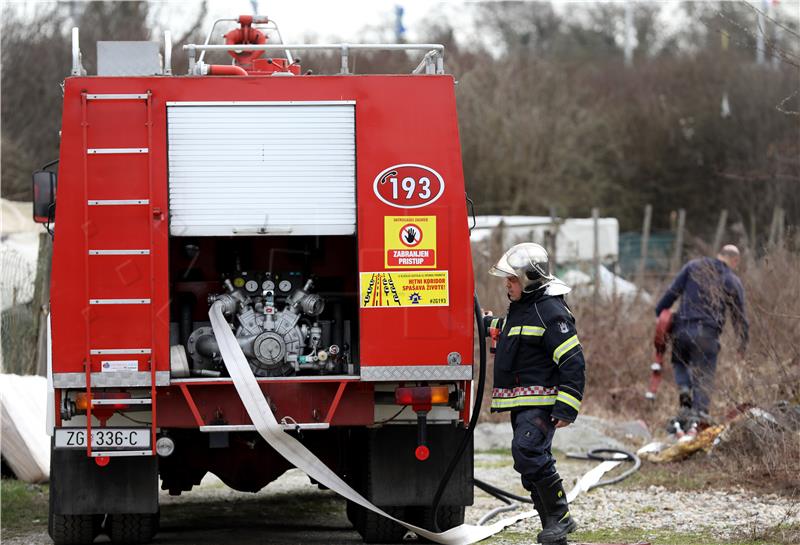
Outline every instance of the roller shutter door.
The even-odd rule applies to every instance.
[[[168,106],[168,128],[170,233],[175,236],[284,235],[343,235],[355,233],[355,135],[354,102],[170,102]]]

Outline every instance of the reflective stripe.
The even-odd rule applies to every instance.
[[[495,329],[496,329],[499,322],[500,318],[495,318],[491,321],[490,326],[490,328]]]
[[[577,411],[580,411],[581,401],[569,394],[560,390],[557,396],[557,401],[563,402]]]
[[[579,341],[577,335],[573,335],[556,348],[553,354],[553,362],[558,363],[561,357],[573,348],[579,345]]]
[[[522,335],[525,336],[543,336],[545,329],[541,327],[533,326],[516,326],[509,329],[508,336]]]
[[[534,395],[529,396],[520,396],[512,398],[493,398],[491,404],[491,408],[505,409],[506,408],[512,408],[524,406],[550,406],[555,404],[556,398],[558,396],[550,395],[542,396]]]

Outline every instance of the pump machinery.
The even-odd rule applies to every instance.
[[[169,33],[159,42],[97,42],[97,75],[85,73],[77,30],[73,28],[72,73],[65,80],[59,157],[34,174],[34,216],[54,235],[49,326],[50,430],[52,437],[49,534],[56,544],[89,543],[102,532],[116,543],[146,543],[155,536],[159,518],[158,486],[174,495],[190,491],[210,471],[235,490],[258,491],[293,466],[259,434],[234,381],[242,369],[252,374],[278,424],[371,503],[409,523],[442,530],[462,524],[465,507],[473,502],[471,416],[475,320],[468,218],[452,76],[444,73],[444,48],[437,44],[283,44],[277,24],[263,15],[216,20],[204,43],[182,45],[189,59],[188,72],[173,73]],[[406,529],[348,500],[347,516],[366,542],[396,542]],[[353,74],[353,56],[373,51],[407,58],[410,74]],[[296,54],[321,52],[338,66],[333,74],[304,73]],[[231,350],[244,356],[233,373]]]

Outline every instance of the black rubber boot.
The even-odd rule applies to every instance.
[[[556,474],[534,483],[542,502],[546,515],[543,525],[543,530],[538,534],[537,539],[543,545],[559,543],[565,543],[567,535],[577,529],[577,524],[570,515],[568,504],[560,476]]]
[[[531,493],[531,497],[533,505],[539,516],[542,528],[544,529],[546,523],[547,517],[547,513],[545,509],[542,501],[537,491],[534,489]]]
[[[691,409],[693,404],[691,390],[687,388],[683,387],[679,391],[679,405],[680,409]]]

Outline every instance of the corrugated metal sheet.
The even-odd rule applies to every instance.
[[[307,235],[355,234],[355,127],[353,103],[221,103],[168,104],[170,233],[179,236],[213,236],[271,234]]]

